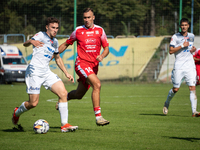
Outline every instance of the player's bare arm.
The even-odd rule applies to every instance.
[[[70,46],[65,42],[59,46],[58,51],[59,49],[59,55],[61,53],[66,49],[68,48],[66,47]],[[51,61],[54,57],[54,54],[51,59]]]
[[[192,53],[194,53],[196,51],[196,47],[193,46],[191,50],[189,51]]]
[[[23,45],[23,46],[27,47],[31,45],[31,44],[36,47],[42,47],[44,43],[40,41],[36,40],[29,39],[31,40],[27,40]]]
[[[60,45],[58,49],[59,51],[59,53],[61,53],[66,49],[68,49],[66,48],[70,45],[65,42],[64,43]]]
[[[200,61],[200,58],[193,57],[195,61]]]
[[[102,54],[97,56],[96,61],[97,59],[100,63],[109,53],[109,47],[105,47],[103,53]]]
[[[182,48],[189,46],[189,42],[188,42],[185,40],[183,44],[181,46],[177,47],[170,47],[169,52],[171,54],[172,54],[178,51]]]
[[[74,83],[74,79],[72,75],[68,73],[66,69],[62,60],[62,59],[59,54],[54,54],[54,56],[56,63],[58,66],[63,72],[68,79]]]

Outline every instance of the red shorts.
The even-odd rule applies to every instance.
[[[86,81],[87,77],[92,74],[96,74],[97,76],[98,69],[98,65],[95,65],[91,63],[84,63],[78,62],[77,64],[76,62],[75,69],[76,73],[79,77],[80,78],[76,81],[80,82],[78,81],[82,81],[83,85],[88,89],[90,88],[90,86]]]
[[[200,65],[196,65],[197,78],[197,82],[198,81],[200,80]]]

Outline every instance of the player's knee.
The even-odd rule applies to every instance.
[[[94,88],[100,90],[101,88],[101,84],[102,83],[98,82],[94,85]]]
[[[174,88],[173,91],[174,93],[178,92],[179,88]]]
[[[68,94],[66,90],[62,92],[59,94],[60,99],[61,98],[67,98],[67,94]]]

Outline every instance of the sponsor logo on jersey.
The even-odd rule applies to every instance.
[[[94,34],[94,31],[89,31],[87,32],[85,33],[87,34]]]
[[[184,39],[189,39],[189,37],[184,37]]]
[[[85,40],[86,44],[96,44],[96,39],[93,38],[89,38]]]

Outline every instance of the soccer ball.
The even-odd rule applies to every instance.
[[[48,132],[49,128],[49,124],[46,120],[42,119],[40,119],[36,121],[33,126],[33,129],[35,133],[43,134]]]

